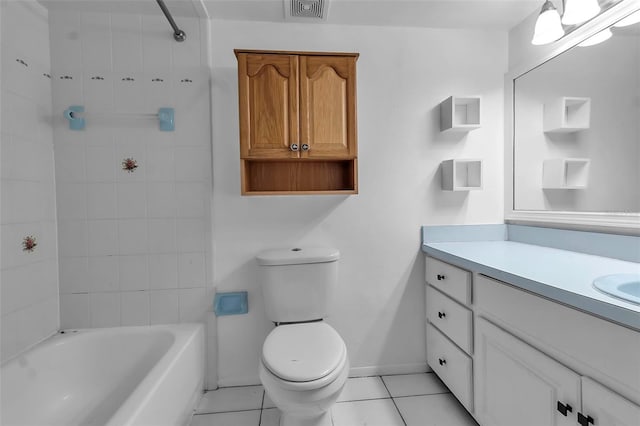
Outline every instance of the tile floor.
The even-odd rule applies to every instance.
[[[433,373],[350,378],[333,409],[333,426],[478,426],[473,419]],[[251,386],[223,388],[205,393],[197,408],[190,426],[279,426],[279,413],[260,385]]]

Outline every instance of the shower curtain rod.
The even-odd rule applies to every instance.
[[[186,33],[178,28],[171,14],[165,4],[163,0],[156,0],[158,4],[174,31],[174,39],[179,42],[186,41]]]

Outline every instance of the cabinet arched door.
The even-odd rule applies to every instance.
[[[300,56],[300,112],[301,156],[311,158],[353,158],[357,156],[356,89],[356,57],[350,56]]]
[[[297,55],[282,55],[243,53],[238,53],[239,115],[241,158],[299,158],[298,151],[290,149],[294,144],[298,145],[300,141],[299,132],[299,61]]]

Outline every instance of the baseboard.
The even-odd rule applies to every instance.
[[[260,385],[261,383],[259,377],[255,376],[256,377],[245,377],[235,378],[219,379],[217,384],[219,388],[226,387],[232,387],[245,386]],[[213,390],[212,388],[208,390]]]
[[[349,377],[361,377],[383,375],[388,375],[407,374],[428,372],[432,370],[424,363],[414,363],[412,364],[380,365],[380,366],[352,367],[350,368]]]

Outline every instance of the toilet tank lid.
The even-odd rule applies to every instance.
[[[340,256],[339,250],[334,248],[320,247],[295,247],[297,248],[277,249],[273,249],[265,250],[259,253],[256,258],[259,265],[273,266],[278,265],[286,265],[307,264],[333,262],[338,260]]]

